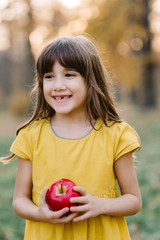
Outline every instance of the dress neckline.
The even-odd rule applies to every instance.
[[[54,130],[51,123],[51,117],[49,121],[50,125],[50,130],[51,128],[52,132],[57,138],[65,140],[80,140],[85,138],[91,134],[94,130],[94,128],[91,129],[88,133],[83,136],[79,138],[67,138],[59,136]],[[98,120],[97,119],[94,125],[95,129],[96,128]]]

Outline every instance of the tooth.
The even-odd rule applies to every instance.
[[[59,100],[63,99],[67,99],[71,97],[69,96],[66,96],[62,97],[55,97],[55,99]]]
[[[56,97],[57,100],[60,100],[62,98],[60,97]]]

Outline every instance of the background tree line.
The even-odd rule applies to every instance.
[[[35,75],[34,66],[34,60],[44,44],[59,35],[66,34],[78,34],[84,31],[95,38],[99,50],[106,65],[110,72],[116,87],[118,100],[123,101],[128,101],[139,106],[149,108],[155,108],[159,106],[159,96],[158,94],[160,86],[159,82],[160,60],[157,52],[153,51],[152,44],[154,33],[151,28],[151,24],[153,12],[153,5],[157,1],[141,0],[103,0],[99,1],[93,0],[84,1],[83,4],[76,9],[69,9],[54,0],[41,2],[28,0],[9,1],[1,8],[0,37],[1,35],[0,68],[0,109],[10,108],[16,114],[23,114],[31,110],[31,102],[28,93],[33,85]]]

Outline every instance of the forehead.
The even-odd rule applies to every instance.
[[[89,49],[85,47],[81,43],[63,39],[62,40],[54,41],[46,47],[46,48],[40,57],[40,60],[38,64],[38,71],[39,75],[43,77],[45,73],[51,72],[54,64],[57,60],[62,67],[69,69],[74,69],[78,72],[83,76],[86,77],[86,73],[88,68],[88,65],[91,61],[91,56]]]
[[[58,71],[72,70],[77,70],[72,67],[68,66],[67,67],[65,66],[66,67],[63,66],[56,60],[53,65],[52,67],[52,71],[55,71],[53,72]]]

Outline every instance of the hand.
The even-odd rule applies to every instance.
[[[50,210],[46,202],[46,194],[48,189],[46,188],[45,187],[41,195],[40,204],[38,209],[38,213],[40,221],[42,221],[52,223],[67,223],[73,220],[77,215],[77,213],[71,213],[68,215],[64,215],[68,213],[69,213],[69,208],[64,208],[58,211],[54,211]]]
[[[91,217],[95,217],[101,214],[102,214],[102,205],[103,207],[102,201],[104,201],[100,198],[95,197],[87,193],[85,189],[81,187],[75,185],[74,190],[78,192],[83,196],[79,197],[75,197],[70,199],[71,204],[72,203],[77,203],[81,205],[77,206],[74,206],[70,208],[70,211],[76,213],[78,213],[82,212],[83,214],[79,216],[74,218],[73,221],[76,222],[84,220]]]

